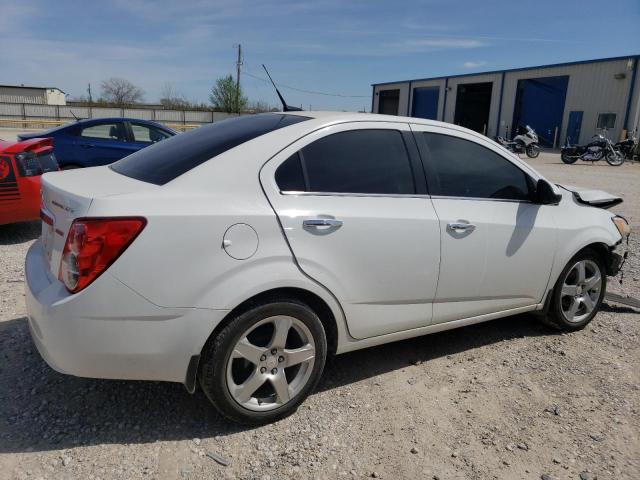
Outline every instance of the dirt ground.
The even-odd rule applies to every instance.
[[[334,478],[513,479],[640,479],[640,317],[638,311],[608,302],[587,329],[573,334],[559,334],[541,325],[533,316],[523,315],[338,356],[327,368],[319,388],[291,418],[259,428],[242,428],[225,422],[199,393],[192,396],[179,384],[81,379],[57,374],[44,363],[30,341],[25,318],[23,260],[26,250],[39,234],[38,223],[0,227],[0,479],[232,479]],[[555,154],[545,154],[531,163],[551,180],[602,189],[625,196],[625,203],[615,208],[629,218],[638,232],[640,225],[640,165],[563,165]],[[612,279],[610,289],[640,297],[639,247],[634,238],[622,288]],[[218,464],[209,453],[228,459],[228,467]]]

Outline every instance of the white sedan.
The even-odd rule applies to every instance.
[[[526,164],[484,136],[454,125],[418,119],[366,114],[301,112],[246,116],[208,125],[143,149],[110,166],[43,175],[42,237],[30,248],[26,261],[26,297],[31,335],[43,358],[59,372],[86,377],[182,382],[192,393],[198,384],[223,415],[241,423],[269,422],[291,413],[317,385],[327,356],[524,312],[538,312],[550,324],[564,330],[580,330],[597,314],[605,293],[607,275],[615,275],[621,263],[620,246],[630,230],[625,220],[602,209],[622,201],[606,193],[552,185]]]

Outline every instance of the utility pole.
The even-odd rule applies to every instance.
[[[88,88],[87,88],[89,104],[91,105],[92,103],[92,98],[91,85],[92,84],[88,83]]]
[[[236,110],[239,115],[240,113],[240,107],[239,103],[240,91],[240,81],[241,65],[243,64],[242,59],[242,55],[241,44],[237,45],[238,50],[237,65],[236,63],[237,68],[236,91]]]

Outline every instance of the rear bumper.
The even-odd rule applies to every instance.
[[[154,305],[106,272],[87,288],[75,295],[69,294],[62,284],[49,272],[40,241],[36,241],[27,254],[25,269],[26,273],[26,298],[29,326],[34,343],[44,360],[54,369],[62,373],[83,377],[119,379],[170,381],[184,383],[191,357],[199,354],[209,335],[226,314],[227,310],[214,310],[187,308],[165,308]]]

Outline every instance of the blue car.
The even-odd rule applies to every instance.
[[[54,128],[48,131],[18,135],[18,140],[24,140],[32,138],[47,137],[53,138],[54,153],[61,169],[66,169],[106,165],[116,161],[147,146],[175,135],[177,132],[155,122],[143,120],[126,118],[101,118],[99,119],[88,119]]]

